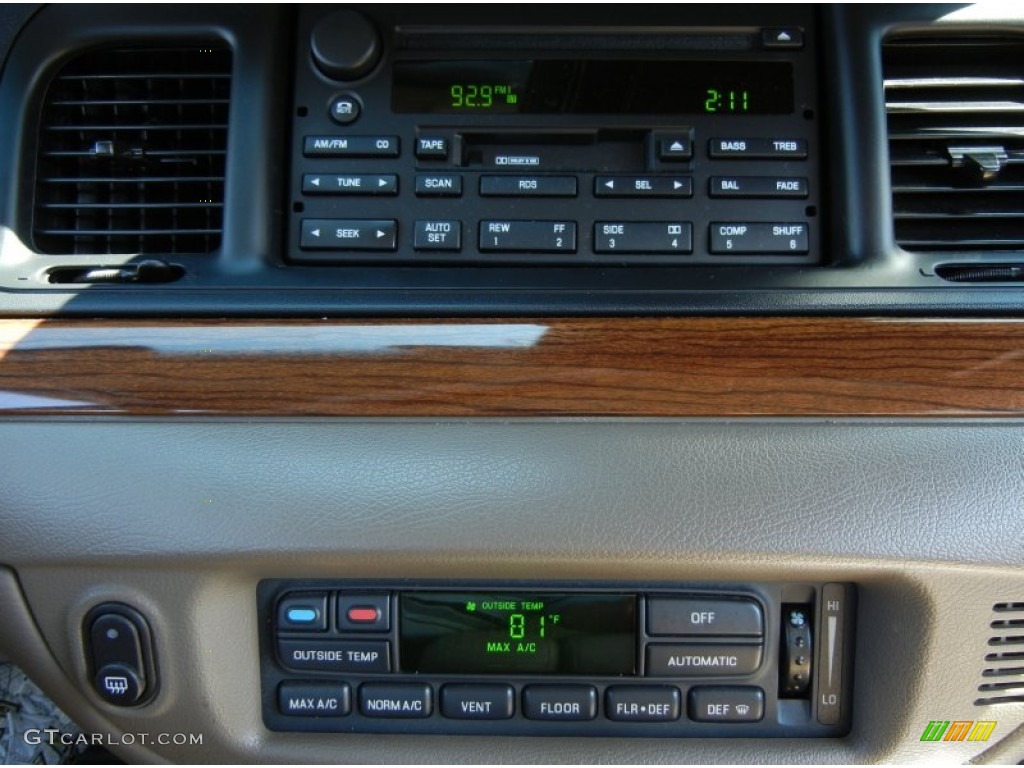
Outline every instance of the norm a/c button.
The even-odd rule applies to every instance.
[[[341,593],[338,597],[338,629],[343,632],[355,631],[378,632],[385,632],[389,630],[390,626],[389,606],[390,602],[388,594],[375,594]]]

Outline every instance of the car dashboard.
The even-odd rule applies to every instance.
[[[0,659],[17,664],[85,731],[133,762],[564,762],[722,763],[1015,762],[1024,759],[1024,475],[1021,471],[1024,356],[1024,14],[985,5],[520,6],[517,5],[0,6],[0,608]]]

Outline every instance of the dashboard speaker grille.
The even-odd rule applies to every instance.
[[[146,254],[208,253],[220,245],[231,76],[231,53],[229,48],[197,45],[185,47],[123,48],[92,51],[68,63],[51,82],[44,101],[39,129],[33,224],[35,250],[53,254],[141,253]]]
[[[1024,40],[953,36],[893,40],[883,45],[884,87],[888,125],[895,235],[897,243],[909,251],[1024,251]]]
[[[1008,703],[1024,703],[1024,602],[1004,602],[993,605],[994,615],[990,625],[994,633],[989,639],[981,683],[978,687],[979,697],[974,703],[979,706]]]

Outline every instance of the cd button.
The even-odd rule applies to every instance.
[[[741,675],[753,674],[761,664],[762,650],[761,645],[716,644],[652,644],[647,646],[647,675],[657,677],[699,677]]]
[[[348,715],[351,710],[351,689],[347,683],[318,683],[282,682],[278,689],[278,707],[282,714],[291,716],[336,717]]]
[[[752,687],[707,686],[691,688],[688,696],[689,718],[698,722],[758,722],[763,718],[764,694],[761,688]]]
[[[442,687],[440,694],[440,708],[444,717],[451,719],[490,720],[511,718],[514,713],[514,689],[508,685],[449,684]]]
[[[527,719],[560,721],[573,720],[593,720],[597,714],[597,691],[595,687],[583,685],[532,685],[523,689],[523,713]]]
[[[365,683],[359,688],[359,702],[360,712],[366,717],[403,719],[412,718],[428,718],[432,712],[432,692],[429,685],[418,684]]]
[[[305,157],[323,158],[340,157],[398,157],[400,144],[398,136],[341,136],[317,135],[304,137],[303,153]]]
[[[660,722],[677,720],[680,716],[680,693],[678,688],[667,686],[614,686],[607,689],[605,709],[606,717],[611,720],[633,722]]]

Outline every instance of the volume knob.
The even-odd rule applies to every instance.
[[[341,81],[355,80],[369,73],[379,61],[381,54],[381,43],[379,34],[373,24],[363,14],[350,10],[338,10],[325,16],[315,24],[311,37],[311,51],[313,60],[319,70],[329,78]]]

